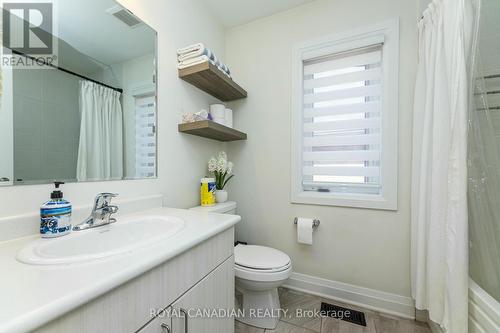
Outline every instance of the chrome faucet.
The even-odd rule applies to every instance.
[[[81,223],[72,228],[75,231],[79,231],[101,226],[116,222],[116,218],[111,218],[111,215],[118,212],[118,206],[110,205],[112,198],[117,197],[119,194],[107,193],[101,193],[96,196],[94,206],[92,210],[91,215]]]

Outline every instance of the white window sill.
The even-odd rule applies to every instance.
[[[291,200],[291,204],[300,204],[317,205],[332,206],[349,207],[397,211],[397,199],[390,200],[380,195],[373,195],[329,193],[303,191],[298,193],[293,193]]]

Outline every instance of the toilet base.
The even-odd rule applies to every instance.
[[[243,323],[260,328],[269,329],[275,329],[279,321],[281,314],[280,302],[277,288],[271,288],[273,289],[254,291],[256,290],[249,290],[237,285],[237,290],[242,294],[241,301],[237,306],[241,313],[242,314],[235,319]]]

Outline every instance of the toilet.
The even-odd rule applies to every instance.
[[[239,244],[234,248],[235,266],[235,277],[236,291],[241,295],[241,299],[237,298],[236,303],[240,315],[235,319],[246,324],[261,328],[270,329],[276,328],[281,314],[278,292],[278,287],[282,285],[290,276],[292,271],[292,265],[290,257],[284,252],[269,247],[254,245],[247,245]],[[190,209],[212,213],[231,214],[235,214],[237,206],[236,202],[226,202],[209,207],[203,207],[199,206]]]

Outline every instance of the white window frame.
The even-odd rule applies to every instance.
[[[399,101],[398,97],[399,77],[399,19],[396,18],[373,25],[301,43],[294,46],[292,58],[293,72],[292,76],[291,129],[291,203],[302,204],[340,206],[390,210],[397,210],[398,206],[398,115]],[[381,122],[381,194],[362,194],[304,191],[302,183],[303,131],[303,61],[310,59],[351,50],[383,42],[382,78],[383,82]]]

